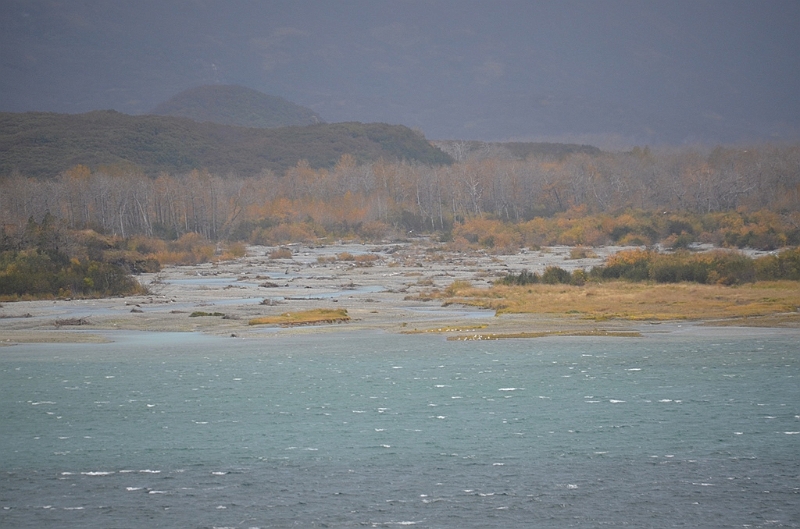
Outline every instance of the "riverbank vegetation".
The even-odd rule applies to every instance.
[[[569,272],[557,266],[548,266],[541,275],[524,269],[518,273],[511,272],[495,282],[500,285],[563,284],[582,285],[589,281],[600,281],[612,279],[620,279],[630,281],[648,281],[659,283],[691,282],[709,284],[735,285],[757,281],[800,280],[800,247],[752,258],[736,250],[716,250],[705,252],[693,252],[686,250],[664,253],[650,249],[633,249],[621,251],[609,257],[603,265],[594,267],[588,271],[579,268]]]
[[[234,173],[199,170],[150,176],[131,166],[74,166],[52,179],[38,179],[16,173],[0,178],[0,212],[4,226],[22,228],[31,216],[38,221],[48,212],[64,220],[70,229],[92,229],[98,233],[125,238],[139,236],[174,241],[191,232],[211,241],[231,240],[268,245],[315,241],[321,238],[355,238],[373,240],[428,233],[450,245],[453,250],[483,249],[497,253],[553,245],[655,245],[684,249],[695,243],[768,250],[800,245],[800,146],[766,146],[747,149],[721,147],[708,152],[689,149],[652,152],[644,149],[623,153],[577,153],[558,158],[544,156],[519,159],[497,147],[487,154],[480,150],[451,165],[427,165],[404,161],[359,163],[355,157],[345,153],[333,167],[317,168],[302,160],[283,172],[265,170],[254,176],[240,177]]]
[[[472,287],[468,282],[462,282],[453,288],[425,293],[423,299],[437,299],[447,304],[463,304],[496,310],[498,314],[528,313],[560,315],[569,318],[580,318],[600,321],[608,319],[624,319],[642,321],[736,319],[748,318],[752,320],[781,314],[785,323],[800,324],[800,283],[795,281],[764,281],[732,287],[718,284],[632,282],[616,280],[588,283],[582,286],[540,284],[524,286],[496,285],[488,289]]]
[[[0,241],[0,299],[7,300],[65,297],[104,297],[146,293],[144,289],[130,274],[135,271],[153,270],[158,267],[158,263],[149,259],[128,259],[125,254],[111,250],[103,251],[98,244],[101,240],[88,238],[79,241],[66,231],[59,228],[57,220],[47,214],[40,224],[31,219],[17,238],[4,233]]]
[[[368,241],[411,240],[423,234],[448,252],[510,253],[556,245],[588,247],[608,245],[640,247],[609,261],[603,270],[567,272],[553,267],[539,275],[508,277],[509,286],[533,283],[583,285],[599,279],[637,279],[655,282],[690,281],[705,284],[737,285],[755,280],[798,279],[797,253],[782,252],[761,261],[750,261],[735,253],[696,253],[697,246],[774,251],[800,246],[800,145],[721,147],[711,150],[687,148],[606,153],[595,150],[539,150],[472,142],[438,142],[455,163],[431,165],[405,160],[361,160],[345,152],[335,165],[320,167],[302,159],[282,171],[266,169],[244,176],[232,171],[193,170],[152,175],[130,164],[76,165],[52,178],[36,178],[16,172],[0,177],[0,216],[5,252],[2,281],[10,286],[12,276],[34,248],[19,244],[31,222],[41,225],[46,217],[72,237],[68,257],[113,264],[134,274],[168,264],[189,264],[242,256],[247,244],[278,247],[300,242],[315,243],[344,239]],[[21,295],[42,290],[54,295],[101,295],[114,289],[96,287],[87,269],[73,268],[69,280],[43,288],[17,281],[6,290]]]
[[[493,309],[500,313],[550,313],[596,319],[619,318],[637,320],[679,320],[761,318],[783,314],[785,322],[800,323],[800,249],[795,248],[754,258],[749,257],[739,251],[721,250],[697,253],[686,251],[665,253],[644,249],[625,250],[610,256],[604,264],[588,270],[578,268],[570,272],[556,266],[548,266],[542,274],[526,270],[511,272],[500,278],[488,289],[474,289],[468,281],[455,281],[441,291],[435,290],[422,295],[423,299],[441,299],[445,304],[460,303]]]

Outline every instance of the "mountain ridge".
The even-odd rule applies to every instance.
[[[310,109],[296,104],[286,99],[239,85],[201,85],[183,91],[154,107],[148,114],[188,118],[198,122],[212,122],[227,125],[241,126],[253,128],[272,128],[284,126],[298,126],[318,124],[325,122],[320,116]]]
[[[134,166],[152,176],[161,172],[180,173],[202,168],[220,174],[232,173],[242,176],[252,176],[266,170],[282,173],[304,159],[312,168],[333,167],[344,154],[352,155],[359,164],[380,159],[409,161],[427,164],[450,164],[452,158],[426,140],[423,136],[402,125],[354,122],[271,128],[251,128],[207,122],[200,123],[187,118],[155,115],[132,116],[112,110],[99,110],[81,114],[65,114],[34,112],[20,113],[0,113],[0,176],[18,172],[26,176],[53,177],[73,166],[82,164],[94,169],[104,166]]]

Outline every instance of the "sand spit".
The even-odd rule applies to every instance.
[[[597,332],[599,323],[578,318],[522,314],[495,316],[493,311],[413,299],[422,292],[449,286],[454,280],[467,280],[479,288],[512,271],[528,270],[542,272],[546,266],[557,265],[567,270],[593,267],[622,248],[612,247],[593,249],[589,257],[571,260],[569,247],[554,247],[508,255],[492,255],[484,252],[462,253],[446,252],[430,241],[422,239],[411,242],[378,244],[290,245],[292,258],[270,259],[271,247],[249,246],[246,256],[237,260],[191,266],[167,267],[159,273],[138,275],[138,280],[151,291],[145,296],[92,300],[58,300],[4,303],[0,311],[0,345],[27,342],[73,342],[102,341],[110,330],[190,331],[237,338],[262,338],[279,334],[368,329],[399,333],[417,330],[456,334],[461,329],[480,328],[482,333],[562,333]],[[346,323],[288,328],[248,325],[252,319],[320,308],[346,309],[351,319]],[[638,330],[645,324],[622,321],[603,321],[600,330],[620,332]]]

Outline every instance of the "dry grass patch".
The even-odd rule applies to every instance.
[[[110,343],[113,342],[104,336],[88,333],[81,332],[49,330],[43,331],[39,330],[9,331],[5,330],[0,341],[0,349],[4,346],[12,346],[24,343],[47,343],[51,344],[64,343]]]
[[[800,309],[800,281],[761,282],[732,287],[720,285],[704,285],[692,283],[659,284],[612,281],[601,283],[589,283],[583,286],[560,285],[494,286],[488,289],[469,288],[462,283],[440,292],[429,293],[430,297],[444,300],[446,304],[459,303],[493,309],[500,313],[575,314],[590,319],[619,318],[633,320],[699,320],[753,317],[796,312]]]
[[[288,312],[275,316],[266,316],[250,320],[248,325],[275,325],[286,326],[309,325],[329,323],[342,323],[351,321],[346,309],[312,309],[307,311]]]

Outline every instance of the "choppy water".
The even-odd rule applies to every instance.
[[[248,341],[181,334],[116,334],[117,343],[90,345],[23,345],[0,350],[0,527],[42,527],[415,527],[448,528],[527,527],[798,527],[800,523],[800,359],[796,334],[677,331],[634,339],[557,338],[490,342],[447,342],[438,337],[353,333],[274,337]]]

